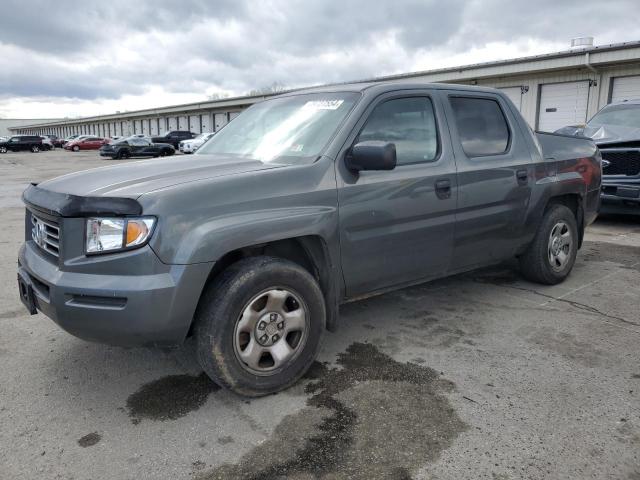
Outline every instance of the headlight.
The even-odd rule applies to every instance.
[[[137,218],[88,218],[86,224],[86,253],[90,254],[105,253],[125,250],[142,246],[148,241],[152,234],[156,219],[152,217],[141,217]]]

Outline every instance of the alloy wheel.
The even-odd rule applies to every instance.
[[[236,356],[243,368],[253,374],[265,376],[273,373],[291,363],[303,349],[306,341],[309,329],[309,318],[308,309],[298,294],[288,289],[274,287],[264,291],[253,297],[244,307],[240,316],[237,320],[234,332],[234,349]]]
[[[554,226],[551,230],[548,243],[548,259],[554,271],[561,271],[565,267],[571,256],[571,250],[573,247],[573,241],[570,228],[565,222],[561,221],[554,225]]]

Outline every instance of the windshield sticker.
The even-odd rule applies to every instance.
[[[303,149],[303,145],[301,144],[293,144],[290,148],[289,150],[293,152],[301,152]]]
[[[345,100],[339,99],[341,100],[323,100],[309,101],[304,104],[303,108],[307,109],[320,110],[335,110],[339,108]]]

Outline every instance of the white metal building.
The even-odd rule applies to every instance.
[[[534,129],[551,131],[566,125],[584,123],[601,108],[612,101],[640,98],[640,41],[592,47],[590,46],[549,54],[449,68],[380,77],[361,81],[417,81],[471,84],[500,88],[509,96]],[[156,135],[168,130],[178,129],[196,132],[217,131],[244,108],[266,96],[245,96],[239,97],[78,119],[47,122],[11,128],[14,133],[54,133],[61,136],[77,133],[93,134],[105,137],[141,133]]]
[[[49,123],[58,121],[61,119],[16,119],[0,118],[0,136],[7,136],[12,135],[19,126],[23,126],[44,123]]]

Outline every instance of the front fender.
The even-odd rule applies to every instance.
[[[331,237],[335,232],[337,211],[335,207],[321,206],[308,206],[259,210],[212,219],[196,227],[185,235],[176,252],[172,263],[182,264],[197,263],[217,260],[227,253],[236,249],[292,238],[314,235],[320,236],[329,246]]]
[[[181,184],[142,196],[138,200],[142,205],[144,214],[155,215],[158,219],[158,225],[150,244],[162,261],[171,264],[187,264],[216,261],[228,252],[241,248],[289,238],[314,235],[321,237],[333,252],[338,248],[338,219],[335,174],[331,160],[324,158],[310,165],[291,166],[219,177]]]

